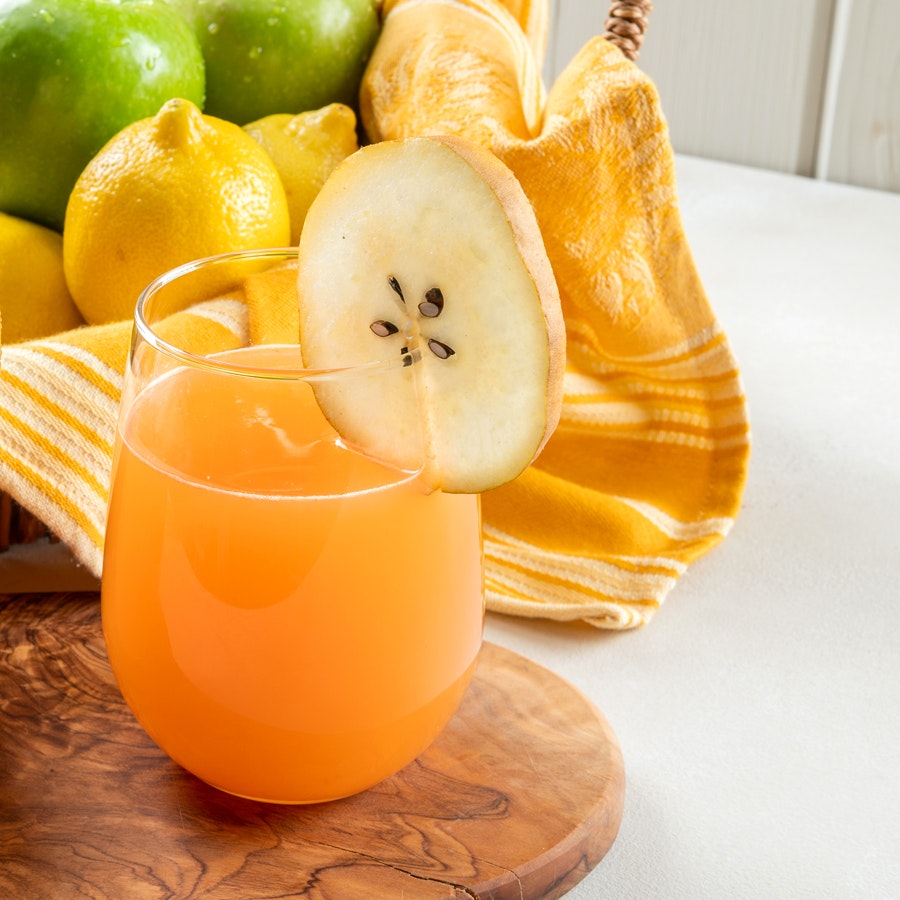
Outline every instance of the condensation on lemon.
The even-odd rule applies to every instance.
[[[62,238],[57,232],[18,217],[0,213],[0,343],[6,345],[50,336],[85,324],[66,287],[63,269]]]
[[[290,238],[290,219],[284,187],[271,157],[239,126],[202,113],[193,102],[177,98],[166,102],[155,116],[133,123],[114,136],[88,164],[72,191],[66,214],[63,242],[65,276],[74,301],[88,323],[97,324],[130,318],[141,290],[154,278],[187,261],[232,251],[286,245]]]
[[[327,178],[339,162],[358,149],[357,124],[356,115],[350,107],[340,103],[333,103],[324,107],[295,115],[287,114],[274,114],[245,125],[245,129],[270,155],[285,187],[291,222],[291,244],[297,244],[308,209]]]

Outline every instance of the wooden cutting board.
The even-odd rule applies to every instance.
[[[303,897],[318,900],[559,898],[598,863],[615,839],[624,803],[624,770],[618,742],[601,712],[568,682],[513,652],[485,643],[471,687],[457,715],[434,744],[406,769],[365,793],[333,803],[308,806],[279,806],[237,799],[210,788],[170,761],[143,732],[123,702],[105,656],[97,593],[0,596],[0,896],[36,900],[92,897],[131,900],[202,897],[217,900]]]

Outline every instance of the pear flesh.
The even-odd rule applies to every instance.
[[[513,173],[487,150],[454,137],[426,137],[372,144],[356,152],[339,164],[311,205],[299,243],[298,287],[303,365],[315,369],[376,364],[371,373],[322,381],[315,386],[318,404],[347,444],[403,470],[419,471],[428,489],[476,493],[510,482],[534,460],[559,422],[565,361],[565,333],[557,287],[532,208]]]

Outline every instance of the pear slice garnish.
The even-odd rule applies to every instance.
[[[556,283],[532,207],[512,172],[486,149],[454,137],[423,137],[370,144],[339,163],[310,208],[299,243],[298,290],[300,301],[301,352],[307,368],[356,366],[378,360],[398,363],[388,371],[347,383],[324,381],[315,387],[319,405],[346,443],[401,469],[420,470],[427,487],[452,492],[480,492],[511,481],[534,460],[559,422],[565,361],[565,330]]]

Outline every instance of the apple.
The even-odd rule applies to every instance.
[[[193,25],[203,52],[207,75],[207,101],[203,112],[243,125],[272,114],[295,114],[317,109],[336,102],[357,108],[360,81],[381,27],[374,0],[169,0]]]
[[[0,4],[0,210],[60,230],[63,224],[68,195],[86,164],[114,134],[130,123],[155,114],[166,100],[179,96],[202,106],[205,97],[205,73],[201,49],[192,28],[176,10],[160,0],[120,3],[111,0],[12,0]]]

